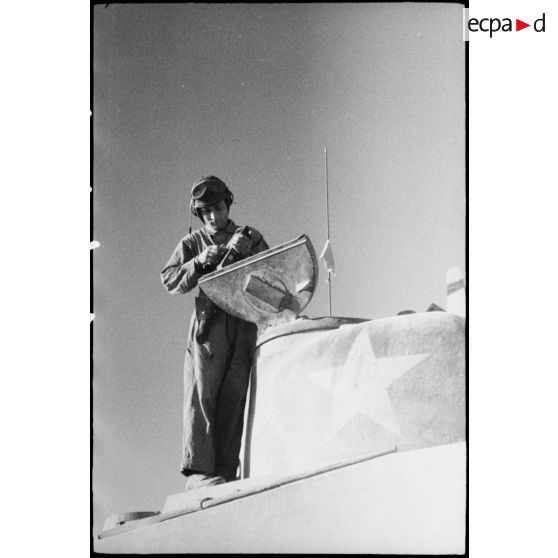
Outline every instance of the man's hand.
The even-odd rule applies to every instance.
[[[250,253],[251,244],[250,239],[241,232],[237,232],[231,239],[228,246],[234,250],[242,256],[246,256]]]
[[[200,254],[195,258],[195,262],[198,266],[202,267],[206,267],[215,265],[219,263],[223,256],[226,250],[225,245],[219,244],[221,245],[212,245],[207,248]]]

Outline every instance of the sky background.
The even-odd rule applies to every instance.
[[[424,311],[432,301],[445,308],[445,273],[450,266],[465,264],[465,70],[461,4],[393,4],[129,5],[95,6],[94,19],[94,236],[102,245],[94,252],[94,514],[97,532],[108,515],[129,511],[160,510],[167,495],[181,491],[182,365],[193,296],[171,296],[162,288],[158,274],[188,227],[188,194],[192,183],[205,174],[215,174],[226,181],[236,197],[230,214],[237,224],[249,224],[262,232],[271,247],[306,233],[319,253],[326,239],[326,222],[323,148],[328,147],[330,202],[330,234],[338,270],[332,286],[332,315],[374,319],[409,309]],[[327,291],[322,267],[318,288],[305,314],[315,317],[328,314]]]

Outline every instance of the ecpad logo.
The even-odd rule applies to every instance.
[[[491,39],[492,35],[497,32],[510,32],[514,31],[513,27],[512,18],[472,18],[467,20],[467,30],[471,32],[488,32]],[[543,13],[541,17],[535,20],[532,27],[535,32],[545,32],[545,13]],[[516,18],[515,21],[515,31],[520,31],[532,25]]]

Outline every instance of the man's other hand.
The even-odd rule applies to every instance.
[[[229,243],[229,247],[233,248],[236,252],[242,256],[246,256],[250,253],[251,244],[250,239],[240,232],[238,232],[232,237]]]

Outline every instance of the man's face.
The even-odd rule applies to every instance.
[[[207,230],[211,233],[215,233],[226,228],[228,221],[229,210],[224,200],[223,200],[211,205],[199,208],[198,210],[199,214],[202,219]]]

